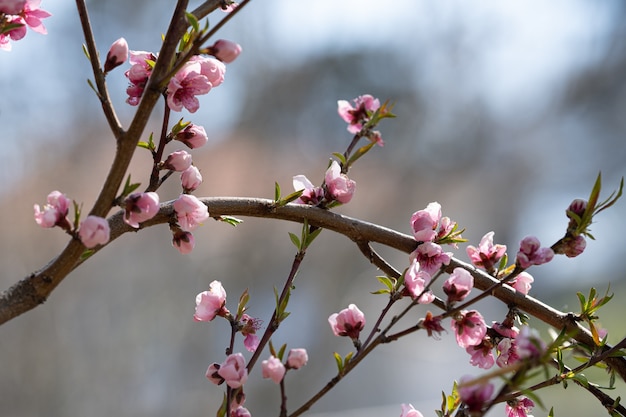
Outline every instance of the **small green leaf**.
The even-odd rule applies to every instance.
[[[549,412],[548,417],[553,417],[555,416],[554,414],[554,410],[552,406]]]
[[[87,46],[84,44],[82,44],[82,49],[84,54],[89,61],[90,59],[90,55],[88,51]]]
[[[281,207],[293,201],[294,201],[300,197],[304,191],[305,190],[299,190],[290,194],[285,197],[278,200],[277,200],[275,205],[278,207]]]
[[[276,357],[282,361],[284,356],[284,353],[286,349],[287,345],[285,344],[283,344],[278,352],[277,356]]]
[[[82,261],[86,260],[87,259],[92,256],[95,252],[93,249],[87,249],[81,254],[80,259]]]
[[[320,234],[323,229],[321,228],[316,228],[314,231],[307,234],[304,247],[303,249],[304,249],[308,248],[316,237]]]
[[[182,117],[172,128],[171,131],[172,135],[175,136],[183,130],[189,125],[192,123],[190,122],[184,122]]]
[[[241,295],[239,299],[237,311],[237,316],[238,318],[242,317],[243,313],[245,312],[247,303],[248,303],[250,298],[249,293],[247,287]]]
[[[242,223],[244,221],[235,217],[229,216],[220,216],[219,219],[221,221],[231,225],[231,226],[235,227]]]
[[[351,156],[347,162],[347,167],[351,166],[359,159],[364,155],[373,147],[376,145],[376,142],[371,142],[356,150],[355,153]]]
[[[87,79],[87,82],[91,89],[95,92],[98,97],[100,97],[100,94],[98,92],[91,79]]]
[[[192,13],[186,12],[185,13],[186,17],[190,25],[196,32],[200,31],[198,19],[197,21],[196,17]]]
[[[345,157],[343,154],[336,152],[332,153],[332,155],[336,157],[338,159],[342,166],[345,166],[346,162],[347,162]]]
[[[341,356],[336,352],[334,352],[334,356],[337,366],[338,372],[340,375],[343,371],[343,360]]]
[[[299,251],[301,248],[300,241],[298,237],[298,236],[293,233],[289,232],[289,236],[292,242],[296,247]]]
[[[277,183],[279,182],[275,182],[275,183],[274,202],[278,202],[280,201],[281,193],[281,189],[279,184]]]

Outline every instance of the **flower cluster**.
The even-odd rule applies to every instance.
[[[516,262],[520,267],[525,269],[533,265],[540,265],[548,262],[552,260],[554,256],[554,253],[552,249],[547,247],[541,247],[539,240],[533,236],[528,236],[523,239],[520,244],[520,248],[517,254]]]
[[[296,191],[302,191],[301,196],[294,202],[299,204],[318,205],[325,203],[337,202],[343,204],[350,202],[354,194],[356,187],[356,182],[348,178],[349,177],[341,172],[341,168],[338,162],[333,160],[330,167],[326,170],[324,184],[320,187],[315,187],[305,175],[297,175],[293,177],[293,186]]]
[[[47,31],[41,20],[51,16],[50,12],[40,9],[41,0],[0,0],[0,50],[10,51],[12,48],[11,41],[18,41],[25,37],[27,32],[27,27],[36,32],[42,34],[47,34]]]

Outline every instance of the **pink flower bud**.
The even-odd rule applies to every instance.
[[[300,348],[296,348],[289,351],[287,362],[288,367],[294,369],[298,369],[307,364],[308,360],[308,355],[306,349]]]
[[[462,268],[455,268],[449,278],[443,283],[443,290],[448,297],[448,303],[450,303],[463,300],[470,292],[472,290],[474,282],[473,277],[469,272]]]
[[[333,161],[325,174],[325,182],[327,191],[330,196],[330,200],[335,200],[343,204],[348,203],[352,198],[355,191],[356,183],[348,178],[347,175],[341,173],[341,168],[337,162],[338,161]]]
[[[577,256],[583,253],[586,247],[586,240],[582,235],[578,235],[578,236],[567,239],[566,242],[563,253],[568,257],[572,258]]]
[[[570,218],[569,212],[573,213],[579,217],[581,217],[585,211],[587,207],[587,201],[582,199],[574,199],[570,204],[570,205],[566,211],[566,213]]]
[[[358,339],[360,332],[364,327],[366,321],[364,315],[355,304],[350,304],[347,308],[342,310],[338,313],[335,313],[330,316],[328,320],[333,332],[337,336],[347,336],[354,340]]]
[[[251,417],[251,412],[250,414],[249,410],[242,406],[238,406],[237,408],[232,411],[231,412],[230,417]]]
[[[213,383],[217,385],[223,384],[224,380],[221,376],[220,376],[218,372],[220,368],[220,364],[214,363],[212,363],[207,369],[206,373],[205,374],[206,378]]]
[[[286,371],[285,367],[279,359],[273,356],[269,356],[271,357],[267,360],[262,361],[262,374],[263,378],[269,378],[273,380],[277,384],[281,382],[284,376]]]
[[[192,162],[192,156],[187,152],[183,150],[179,150],[172,153],[168,156],[166,160],[162,164],[162,169],[166,169],[181,172],[185,170],[191,166]]]
[[[436,230],[442,215],[441,210],[441,205],[436,202],[432,202],[423,210],[416,211],[411,218],[411,225],[415,239],[423,242],[432,241],[436,236]]]
[[[194,316],[194,321],[211,321],[218,315],[223,316],[227,314],[228,310],[225,309],[226,297],[226,293],[220,281],[214,280],[209,284],[209,290],[199,293],[196,297],[196,308]]]
[[[190,62],[196,62],[200,64],[200,72],[202,76],[206,77],[206,78],[211,86],[213,88],[217,87],[223,83],[226,69],[224,63],[216,59],[210,57],[206,57],[199,55],[191,57]]]
[[[247,381],[248,375],[245,365],[245,359],[241,353],[235,353],[228,356],[225,361],[221,364],[219,369],[217,372],[225,381],[228,386],[235,389],[241,387]]]
[[[182,254],[187,254],[191,253],[195,246],[195,240],[193,234],[189,232],[182,231],[178,231],[173,234],[172,245]]]
[[[159,212],[159,197],[157,193],[153,192],[148,192],[146,193],[131,193],[125,200],[125,208],[124,221],[132,227],[139,228],[139,223],[143,222],[152,218]]]
[[[104,73],[109,72],[113,69],[125,62],[128,58],[129,50],[127,42],[124,38],[120,38],[112,44],[108,53],[106,59],[104,66]]]
[[[242,50],[241,46],[234,42],[227,40],[219,39],[211,48],[212,54],[218,59],[223,62],[228,63],[232,62],[238,57]]]
[[[197,189],[200,185],[203,179],[201,173],[197,167],[192,165],[185,170],[181,174],[181,182],[183,189],[185,193],[191,192]]]
[[[201,223],[209,218],[208,207],[195,196],[187,194],[182,194],[173,204],[173,206],[177,219],[178,224],[183,231],[192,231],[198,227]]]
[[[90,215],[82,222],[81,222],[78,234],[81,241],[87,248],[92,248],[100,244],[105,244],[109,241],[110,235],[110,230],[109,225],[106,219],[96,216]]]
[[[551,261],[554,256],[554,253],[552,249],[547,247],[541,248],[539,240],[533,236],[526,236],[521,242],[519,252],[518,251],[516,262],[520,267],[525,269],[533,265],[540,265]]]
[[[518,291],[523,294],[528,294],[531,288],[531,284],[534,282],[534,278],[527,272],[523,271],[511,282],[508,284],[512,287]]]
[[[200,147],[204,145],[208,142],[208,138],[204,128],[202,126],[190,124],[181,131],[176,135],[174,139],[181,142],[190,148],[193,149]]]

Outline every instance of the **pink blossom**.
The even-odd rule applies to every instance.
[[[129,51],[130,55],[129,61],[132,67],[124,73],[129,80],[130,84],[126,91],[129,96],[126,101],[129,105],[134,106],[138,105],[144,89],[152,70],[151,64],[157,59],[156,55],[150,52],[142,51]]]
[[[208,142],[208,138],[205,130],[202,126],[196,125],[192,123],[188,125],[173,138],[181,142],[187,146],[192,149],[198,148],[204,145]]]
[[[588,202],[586,200],[580,199],[574,199],[570,204],[566,211],[566,215],[570,218],[573,219],[572,213],[580,218],[584,213],[587,207]]]
[[[366,321],[364,315],[355,304],[351,304],[346,308],[337,313],[332,314],[328,319],[330,325],[335,336],[347,336],[354,340],[358,339],[360,332],[364,327]]]
[[[302,348],[296,348],[290,350],[288,354],[287,366],[292,369],[298,369],[307,364],[308,360],[308,355],[306,349]]]
[[[462,300],[469,294],[473,287],[474,283],[473,277],[469,272],[462,268],[456,267],[450,277],[443,283],[443,289],[448,297],[448,303]]]
[[[521,397],[523,398],[510,400],[506,402],[505,407],[506,417],[533,417],[528,414],[532,409],[535,405],[533,401],[525,397]]]
[[[57,225],[69,231],[71,227],[66,217],[68,213],[72,201],[60,192],[55,190],[47,196],[47,204],[43,206],[43,210],[38,204],[34,204],[34,217],[37,224],[42,227],[47,228],[53,227]]]
[[[452,327],[455,332],[457,343],[460,347],[465,348],[480,344],[486,335],[487,327],[482,316],[478,311],[474,310],[468,311],[463,309],[456,317],[452,319]]]
[[[139,224],[152,218],[159,212],[159,197],[157,193],[153,192],[148,192],[146,193],[131,193],[125,200],[125,208],[124,221],[132,227],[139,228]]]
[[[26,4],[26,0],[0,0],[0,12],[9,15],[16,15],[20,14],[23,10]]]
[[[223,384],[224,380],[225,379],[221,377],[218,372],[221,366],[222,365],[215,363],[213,363],[209,365],[205,374],[206,378],[213,383],[217,385]]]
[[[548,262],[553,259],[554,254],[553,249],[546,247],[541,248],[539,240],[533,236],[526,236],[521,242],[519,251],[517,254],[517,263],[520,267],[525,269],[533,265],[540,265]]]
[[[322,200],[324,196],[324,190],[320,187],[315,187],[306,176],[302,175],[295,175],[292,180],[295,191],[303,190],[303,191],[300,197],[293,202],[299,204],[304,204],[315,205],[319,204]]]
[[[191,166],[192,162],[192,156],[187,151],[183,150],[178,150],[168,155],[165,161],[162,162],[161,167],[163,169],[173,170],[174,171],[181,172],[185,170]]]
[[[80,239],[84,246],[88,248],[92,248],[100,244],[105,244],[109,241],[110,235],[110,230],[109,225],[106,219],[97,216],[89,215],[81,224],[78,233]]]
[[[432,277],[428,273],[420,269],[420,265],[415,259],[406,271],[404,275],[404,284],[406,289],[409,293],[412,299],[415,299],[419,297],[423,297],[426,286],[430,283]],[[426,299],[423,301],[427,301]]]
[[[120,65],[124,63],[128,58],[129,50],[127,42],[124,38],[118,38],[111,46],[107,55],[106,60],[104,66],[104,71],[108,72]]]
[[[444,252],[441,246],[435,243],[428,241],[419,245],[415,251],[410,254],[410,259],[416,259],[420,264],[421,269],[432,276],[444,265],[448,265],[450,262],[452,254],[451,252]]]
[[[185,170],[181,174],[181,182],[183,189],[185,193],[191,192],[197,189],[200,185],[203,179],[201,173],[197,167],[192,165]]]
[[[341,173],[341,168],[337,162],[333,160],[325,175],[325,185],[331,200],[335,200],[343,204],[349,203],[354,194],[356,185],[355,181],[349,179],[345,174]]]
[[[425,209],[417,211],[411,216],[411,225],[415,239],[415,240],[425,242],[432,241],[436,236],[436,230],[442,215],[441,210],[441,205],[436,202],[431,202]]]
[[[260,328],[262,321],[256,318],[254,318],[245,313],[244,313],[239,321],[241,326],[241,333],[245,336],[244,341],[244,346],[248,351],[253,352],[257,349],[259,343],[259,339],[256,333]]]
[[[519,361],[520,357],[518,351],[516,340],[511,338],[505,337],[498,344],[496,348],[498,355],[496,362],[499,367],[503,368],[507,366],[511,365]]]
[[[370,141],[376,143],[378,146],[382,147],[384,146],[384,142],[381,135],[380,131],[374,130],[369,133],[368,138]]]
[[[242,50],[241,46],[234,42],[228,40],[220,39],[211,47],[211,51],[214,56],[222,62],[229,63],[233,61],[238,57]]]
[[[479,345],[471,346],[466,347],[466,351],[470,356],[470,364],[474,366],[478,366],[479,368],[486,369],[493,367],[495,361],[492,350],[492,343],[488,339],[484,339]]]
[[[410,404],[401,404],[401,416],[399,417],[423,417],[423,415]]]
[[[195,196],[188,194],[183,194],[172,204],[177,217],[178,224],[183,231],[194,231],[201,223],[209,218],[208,207]]]
[[[581,235],[580,235],[566,239],[565,244],[563,248],[563,253],[568,257],[572,258],[577,256],[583,253],[586,247],[586,239]]]
[[[237,408],[232,411],[231,412],[230,417],[251,417],[251,412],[250,414],[249,410],[242,406],[238,406]]]
[[[263,378],[269,378],[273,380],[277,384],[281,382],[285,374],[286,369],[282,362],[277,358],[273,356],[269,356],[271,357],[267,360],[262,361],[262,374]]]
[[[195,55],[197,56],[192,57],[189,62],[196,62],[200,64],[200,71],[201,75],[205,76],[210,84],[212,88],[217,87],[223,83],[226,69],[224,63],[216,59],[210,57],[206,57],[199,55]]]
[[[42,19],[50,17],[52,14],[39,8],[41,0],[27,0],[21,15],[28,26],[34,31],[41,34],[47,34],[47,31],[45,27],[42,22]]]
[[[441,316],[434,316],[429,310],[424,318],[420,322],[420,327],[426,330],[429,337],[432,337],[439,341],[439,334],[445,330],[441,324]]]
[[[465,376],[460,379],[459,389],[458,390],[461,401],[465,404],[470,412],[480,412],[486,404],[490,401],[495,389],[494,385],[490,383],[470,383],[472,378],[473,377]]]
[[[362,95],[353,100],[354,104],[354,108],[348,101],[342,100],[338,100],[338,113],[343,120],[348,123],[348,131],[354,134],[358,133],[369,120],[372,112],[376,111],[380,106],[379,100],[374,98],[370,95]]]
[[[217,372],[224,380],[229,387],[236,389],[244,385],[248,377],[248,373],[245,364],[245,359],[241,353],[235,353],[228,356],[225,361],[221,364],[219,369]]]
[[[467,247],[466,251],[471,261],[475,266],[484,268],[486,270],[491,273],[494,269],[494,268],[506,252],[506,245],[498,244],[494,245],[493,240],[494,232],[492,231],[483,236],[479,244],[478,248],[470,245]]]
[[[206,94],[211,90],[212,85],[205,76],[201,74],[201,68],[200,63],[189,61],[171,78],[167,88],[167,103],[170,109],[177,111],[181,111],[184,106],[190,113],[195,113],[199,107],[199,101],[195,96]]]
[[[499,323],[494,321],[492,324],[492,329],[502,336],[513,339],[516,338],[519,333],[519,328],[518,330],[515,326]]]
[[[195,238],[191,232],[187,232],[180,230],[173,233],[172,245],[182,254],[188,254],[192,252],[195,246]]]
[[[221,10],[226,13],[229,13],[236,9],[239,5],[238,3],[233,1],[228,4],[228,1],[224,1],[226,2],[222,2]]]
[[[527,295],[531,288],[531,284],[534,282],[534,278],[527,272],[523,271],[511,282],[508,284],[512,287],[521,293]]]
[[[229,312],[225,307],[226,299],[226,293],[220,281],[215,280],[210,283],[208,291],[203,291],[196,296],[196,307],[194,317],[194,321],[212,321],[217,315],[224,316]]]

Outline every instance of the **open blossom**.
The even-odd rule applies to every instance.
[[[540,247],[540,242],[535,236],[527,236],[521,241],[519,250],[516,261],[519,266],[525,269],[533,265],[540,265],[548,262],[552,260],[554,253],[552,249],[547,247]]]
[[[477,248],[470,245],[465,249],[472,263],[473,264],[478,267],[482,267],[489,272],[492,272],[494,268],[506,252],[506,245],[498,244],[493,245],[493,239],[494,233],[492,230],[483,236]]]
[[[343,204],[348,203],[352,198],[354,194],[356,186],[355,181],[349,179],[345,174],[341,173],[341,168],[337,161],[333,160],[325,175],[325,183],[327,191],[330,196],[330,200],[336,200]]]
[[[482,316],[478,311],[474,310],[468,311],[463,309],[456,317],[452,319],[452,327],[455,332],[457,343],[460,347],[465,348],[480,344],[486,335],[487,328]]]
[[[346,308],[337,313],[332,314],[328,319],[330,325],[334,334],[337,336],[348,336],[354,340],[358,339],[360,332],[364,327],[366,321],[364,315],[355,304],[351,304]]]
[[[519,399],[508,400],[505,405],[505,412],[507,417],[533,417],[527,413],[529,413],[535,405],[533,401],[526,397],[522,397]]]
[[[195,196],[187,194],[183,194],[172,204],[177,217],[178,224],[183,231],[192,231],[198,227],[201,223],[209,218],[208,207]]]
[[[125,72],[125,76],[129,79],[130,84],[126,91],[129,96],[126,101],[129,105],[134,106],[138,105],[152,70],[151,62],[155,62],[157,58],[156,55],[150,52],[142,51],[129,51],[130,55],[129,60],[131,68]]]
[[[148,192],[146,193],[132,193],[124,200],[125,208],[124,221],[132,227],[139,228],[139,224],[154,217],[159,212],[159,197],[157,193],[153,192]]]
[[[424,292],[426,287],[430,282],[431,278],[430,274],[420,269],[420,263],[415,260],[412,262],[404,275],[404,284],[412,299],[415,299],[419,297],[419,303],[426,304],[433,301],[432,292],[428,291],[427,293]]]
[[[531,285],[534,281],[534,278],[527,272],[523,271],[512,281],[508,284],[512,287],[518,291],[526,295],[531,290]]]
[[[423,415],[410,404],[402,404],[401,407],[401,413],[400,417],[423,417]]]
[[[205,76],[201,74],[201,70],[200,63],[189,61],[171,78],[167,88],[167,104],[170,109],[176,111],[181,111],[184,106],[190,113],[195,113],[199,107],[199,101],[195,96],[206,94],[211,90],[212,85]]]
[[[194,321],[212,321],[217,315],[224,316],[229,312],[225,307],[226,299],[226,292],[220,281],[215,280],[210,283],[208,291],[203,291],[196,296],[196,307],[194,317]]]
[[[81,241],[87,248],[92,248],[100,244],[105,244],[109,241],[110,235],[110,230],[109,225],[106,219],[96,216],[91,215],[81,222],[78,234]]]
[[[483,369],[487,369],[491,368],[495,364],[495,360],[493,354],[492,347],[493,349],[492,342],[488,339],[484,339],[480,344],[474,346],[470,346],[466,347],[466,351],[470,356],[470,365],[477,366]]]
[[[271,357],[267,360],[262,361],[262,374],[263,378],[269,378],[277,384],[281,382],[285,374],[286,369],[282,362],[277,358],[273,356],[269,356]]]
[[[213,55],[222,62],[229,63],[233,61],[238,57],[242,50],[241,46],[234,42],[228,40],[220,39],[210,48],[212,55]]]
[[[491,398],[495,389],[494,385],[490,383],[477,383],[471,384],[469,383],[472,378],[473,377],[465,376],[460,379],[459,389],[458,390],[461,401],[465,404],[470,412],[477,412],[481,411]]]
[[[449,277],[443,284],[443,289],[448,297],[448,302],[461,301],[469,294],[473,287],[474,283],[473,277],[469,272],[462,268],[457,267]]]
[[[411,216],[411,225],[415,239],[415,240],[424,242],[433,241],[437,234],[436,230],[442,215],[440,203],[435,202],[431,202],[425,209],[417,211]]]
[[[289,368],[294,369],[298,369],[307,364],[308,360],[308,355],[306,349],[302,348],[296,348],[290,350],[288,354],[287,364]]]
[[[65,229],[69,230],[70,226],[66,217],[68,213],[72,201],[60,192],[55,190],[50,193],[47,197],[47,204],[42,208],[37,204],[34,205],[34,217],[37,224],[42,227],[47,228],[53,227],[57,225]]]
[[[419,245],[416,250],[411,253],[410,258],[411,260],[416,259],[420,264],[421,269],[432,276],[444,265],[448,265],[450,262],[452,254],[451,252],[444,252],[441,246],[435,243],[427,241]]]
[[[208,137],[204,128],[203,127],[192,123],[188,125],[173,138],[181,142],[187,146],[192,149],[198,148],[204,145],[208,142]]]
[[[128,59],[129,48],[127,42],[124,38],[118,38],[111,46],[107,55],[104,66],[104,71],[108,72],[122,64]]]
[[[518,351],[517,343],[515,339],[511,338],[505,337],[497,344],[496,350],[498,355],[496,361],[497,365],[502,368],[506,367],[515,363],[519,361],[520,357]]]
[[[343,120],[349,124],[347,130],[351,133],[355,134],[360,131],[370,118],[370,113],[376,111],[380,106],[379,100],[368,94],[357,97],[354,101],[354,107],[347,100],[338,100],[338,113]]]
[[[41,0],[26,0],[26,3],[24,4],[24,8],[21,14],[26,24],[34,31],[41,34],[47,34],[47,31],[45,27],[42,22],[42,19],[50,17],[52,14],[39,8]]]
[[[199,55],[195,55],[188,62],[196,62],[200,64],[200,73],[206,77],[212,88],[217,87],[223,83],[226,70],[224,63],[216,59]]]
[[[217,374],[222,378],[223,378],[227,385],[232,388],[238,388],[245,384],[248,377],[248,373],[245,364],[245,359],[241,353],[235,353],[228,356],[224,362],[219,367]]]
[[[244,313],[240,320],[240,324],[242,325],[241,332],[244,337],[244,347],[250,352],[254,352],[257,348],[259,343],[259,339],[257,335],[256,336],[256,331],[260,329],[262,321],[256,318],[254,318],[245,313]]]
[[[295,191],[303,190],[303,191],[300,197],[294,201],[294,203],[301,204],[317,205],[321,202],[324,196],[324,192],[322,187],[318,187],[314,186],[311,182],[306,176],[302,175],[295,175],[292,180]]]
[[[188,254],[192,252],[195,245],[195,238],[191,232],[187,232],[179,230],[173,233],[172,244],[181,254]]]

